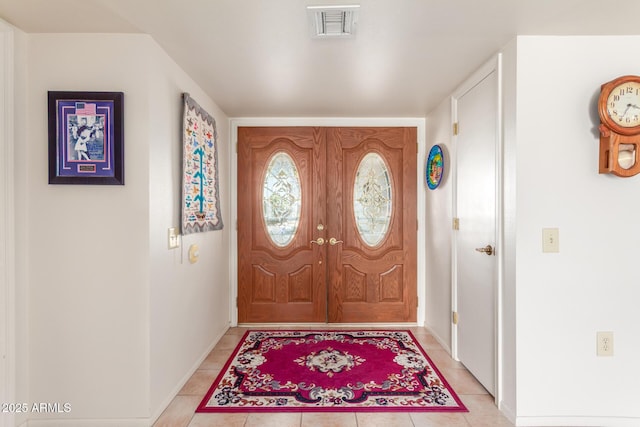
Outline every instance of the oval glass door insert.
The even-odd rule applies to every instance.
[[[381,243],[386,235],[390,225],[392,210],[392,189],[390,172],[383,158],[378,153],[368,153],[361,161],[357,169],[354,187],[353,207],[357,229],[362,239],[367,245],[374,247]]]
[[[262,196],[263,216],[268,235],[275,245],[279,247],[285,247],[293,240],[298,228],[301,211],[301,185],[298,170],[292,158],[286,152],[278,152],[272,158],[267,167],[264,179]]]

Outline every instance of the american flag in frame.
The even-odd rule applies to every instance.
[[[116,185],[124,185],[124,92],[117,92],[48,91],[49,180],[49,184]]]

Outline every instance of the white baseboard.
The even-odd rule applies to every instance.
[[[21,425],[21,427],[148,427],[151,425],[148,419],[144,418],[137,419],[132,419],[58,419],[54,420],[50,419],[45,419],[41,420],[35,419],[30,420]]]
[[[446,342],[432,329],[428,326],[426,324],[424,327],[436,340],[450,356],[452,355],[452,351],[450,347],[450,344]]]
[[[516,415],[515,411],[503,402],[499,402],[499,403],[498,407],[500,411],[511,423],[515,424],[517,418]]]
[[[22,423],[19,427],[150,427],[161,415],[210,353],[229,328],[228,324],[225,329],[217,335],[211,344],[196,361],[186,374],[182,378],[162,403],[155,411],[150,418],[112,419],[70,419],[66,418],[56,419],[30,419]]]
[[[227,325],[225,329],[220,333],[216,337],[211,344],[183,377],[169,394],[154,412],[151,417],[148,425],[152,425],[158,419],[180,391],[206,358],[216,345],[229,329],[229,325]]]
[[[554,426],[569,426],[592,427],[636,427],[640,425],[640,418],[634,417],[516,417],[515,426],[543,427]]]

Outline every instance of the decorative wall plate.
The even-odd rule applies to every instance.
[[[444,164],[443,151],[439,145],[434,145],[431,149],[428,155],[426,169],[426,181],[429,189],[433,190],[439,186],[441,181],[444,169]]]

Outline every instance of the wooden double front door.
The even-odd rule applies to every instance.
[[[238,131],[238,315],[240,323],[334,322],[339,323],[374,322],[410,322],[416,320],[417,297],[416,292],[416,168],[417,144],[415,128],[381,128],[241,127]]]

